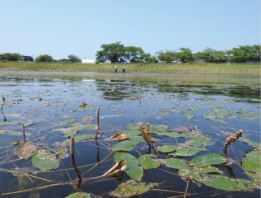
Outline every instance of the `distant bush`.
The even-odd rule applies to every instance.
[[[54,62],[54,60],[52,56],[45,54],[41,55],[40,55],[36,57],[35,61],[38,62]]]
[[[5,53],[0,55],[0,60],[5,61],[18,61],[22,59],[22,56],[20,54],[16,53]]]

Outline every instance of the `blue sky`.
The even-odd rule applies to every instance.
[[[232,48],[240,45],[253,44],[261,44],[260,0],[44,0],[40,1],[32,0],[0,0],[0,53],[9,52],[17,52],[23,54],[35,56],[39,54],[47,53],[56,58],[63,58],[70,54],[75,54],[82,58],[95,58],[96,51],[100,49],[101,44],[119,41],[126,45],[133,45],[142,47],[145,51],[153,54],[160,50],[173,50],[183,47],[190,47],[194,53],[207,47],[223,50]]]

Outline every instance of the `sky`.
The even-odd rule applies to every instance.
[[[189,47],[194,53],[209,47],[219,50],[224,50],[243,45],[261,44],[261,4],[260,0],[41,0],[0,0],[0,53],[11,52],[15,52],[35,57],[40,54],[49,54],[58,59],[67,57],[71,53],[81,58],[94,59],[96,51],[101,49],[100,46],[105,43],[121,42],[125,45],[132,45],[142,47],[145,52],[153,54],[161,50],[176,50],[181,47]]]

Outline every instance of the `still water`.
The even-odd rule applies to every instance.
[[[256,149],[245,141],[260,144],[260,84],[238,83],[207,83],[203,84],[195,83],[183,83],[172,80],[156,80],[142,81],[133,79],[129,80],[93,79],[59,79],[39,77],[0,77],[0,96],[5,98],[4,102],[1,98],[2,112],[0,116],[0,197],[65,197],[77,190],[74,184],[60,184],[64,181],[71,181],[77,178],[70,158],[68,138],[73,135],[77,137],[86,134],[95,134],[96,116],[97,107],[100,106],[100,124],[101,134],[96,141],[89,137],[76,140],[75,156],[78,166],[83,178],[94,178],[80,185],[80,191],[91,193],[91,197],[113,197],[113,192],[118,185],[132,179],[138,182],[156,183],[149,191],[134,197],[183,197],[188,182],[187,197],[260,197],[260,191],[257,186],[253,187],[254,180],[246,171],[242,165],[242,161],[246,154]],[[208,164],[218,169],[219,173],[214,173],[233,180],[239,178],[250,181],[251,190],[234,189],[230,190],[220,190],[220,184],[209,185],[194,176],[184,177],[179,170],[185,167],[172,167],[163,160],[171,158],[179,159],[186,163],[185,169],[193,172],[197,167],[191,167],[190,161],[197,157],[209,153],[214,153],[222,156],[226,159],[225,163]],[[115,154],[123,150],[137,159],[150,152],[148,145],[139,134],[137,127],[138,123],[149,123],[152,127],[152,135],[156,140],[155,144],[159,148],[163,146],[175,145],[178,150],[169,152],[151,153],[152,160],[157,164],[155,168],[144,168],[143,162],[138,162],[139,169],[136,177],[131,174],[132,163],[137,163],[129,160],[128,171],[115,177],[103,177],[95,179],[109,169],[116,162]],[[41,169],[31,161],[40,150],[49,151],[58,163],[57,167]],[[130,149],[128,145],[122,149],[117,149],[118,141],[109,141],[109,137],[115,134],[127,132],[126,134],[136,133],[136,141]],[[23,145],[23,129],[26,133],[26,141],[38,148],[27,159],[22,159],[17,154],[17,149]],[[240,129],[244,129],[243,136],[228,147],[227,155],[224,155],[224,143],[227,137]],[[194,153],[178,153],[179,147],[199,150]],[[194,140],[193,134],[198,135],[204,139]],[[164,127],[164,133],[157,131],[157,127]],[[201,177],[211,177],[209,172]],[[175,137],[165,133],[178,134]],[[4,115],[7,121],[3,120]]]

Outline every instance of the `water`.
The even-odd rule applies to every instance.
[[[69,154],[67,138],[57,129],[67,126],[61,126],[60,122],[69,119],[74,119],[75,123],[90,124],[96,124],[96,109],[100,105],[100,124],[102,135],[97,142],[90,140],[76,143],[76,156],[77,164],[80,168],[81,173],[85,172],[99,160],[103,162],[91,171],[84,175],[84,178],[95,177],[102,174],[114,164],[113,155],[109,156],[104,162],[102,160],[108,156],[110,152],[109,148],[117,143],[103,140],[126,129],[127,125],[142,122],[157,125],[167,125],[169,131],[179,129],[185,126],[190,126],[198,129],[207,137],[211,139],[211,143],[205,146],[206,150],[198,153],[197,155],[213,152],[223,154],[223,145],[228,134],[234,133],[241,127],[244,131],[243,137],[247,138],[252,141],[260,143],[260,86],[255,84],[192,84],[161,80],[153,81],[123,80],[109,80],[81,79],[77,80],[44,78],[30,78],[0,77],[0,94],[7,99],[3,109],[8,122],[3,122],[1,114],[0,128],[2,132],[0,142],[0,192],[13,192],[41,186],[59,181],[68,181],[77,177],[73,169]],[[55,170],[42,172],[32,166],[31,160],[19,160],[15,154],[16,146],[11,145],[14,140],[22,141],[23,137],[6,134],[2,131],[10,131],[21,132],[22,123],[26,123],[27,141],[36,144],[39,149],[46,149],[54,153],[58,151],[59,145],[63,142],[67,149],[67,154],[65,158],[60,160],[59,168]],[[142,181],[159,183],[159,187],[139,196],[142,197],[160,197],[183,196],[183,194],[174,191],[185,191],[186,183],[178,174],[177,169],[167,168],[163,163],[160,168],[145,170]],[[241,141],[237,141],[228,149],[228,156],[238,162],[228,166],[220,165],[216,166],[224,172],[222,174],[231,178],[241,178],[251,180],[240,166],[242,159],[253,148]],[[88,182],[81,186],[81,190],[102,197],[110,197],[110,193],[120,184],[130,179],[126,173],[119,178],[108,177]],[[190,182],[188,192],[193,197],[207,197],[211,195],[215,197],[259,197],[261,192],[257,189],[251,192],[235,192],[218,190],[203,184],[199,187],[196,182]],[[76,191],[70,184],[56,187],[50,187],[45,189],[28,191],[5,196],[6,197],[64,197]],[[142,141],[130,153],[136,157],[142,154],[148,153],[148,146]],[[176,144],[175,139],[155,134],[153,135],[160,140],[156,143],[159,147],[166,144]],[[214,110],[221,116],[213,120],[208,119],[206,115],[213,115]],[[95,133],[95,130],[81,130],[76,135],[88,133]],[[170,157],[165,154],[158,154],[158,158],[164,159]],[[241,115],[241,111],[251,113],[252,117]],[[79,107],[84,101],[89,106],[85,108]],[[178,138],[179,144],[187,141],[183,138]],[[189,161],[195,156],[181,158]],[[83,118],[89,115],[87,122]]]

